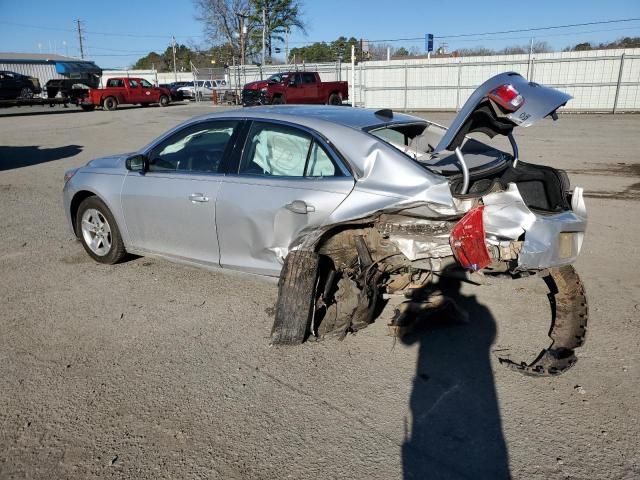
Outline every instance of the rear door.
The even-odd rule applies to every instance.
[[[140,103],[144,102],[144,96],[142,92],[142,89],[137,79],[125,79],[125,81],[128,84],[126,101],[133,104]]]
[[[216,204],[216,218],[221,255],[221,266],[264,275],[278,275],[290,244],[304,229],[320,226],[353,189],[354,180],[323,140],[311,132],[291,125],[264,121],[253,121],[239,156],[236,174],[226,176],[222,181]]]
[[[239,122],[230,120],[219,120],[202,122],[183,128],[148,151],[150,170],[144,174],[130,171],[124,181],[121,197],[126,226],[135,248],[147,251],[214,265],[219,265],[219,252],[215,221],[216,214],[215,205],[223,176],[221,167],[232,148],[233,138]]]

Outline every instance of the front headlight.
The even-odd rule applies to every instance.
[[[268,90],[267,86],[262,88],[259,90],[263,93],[266,93]]]

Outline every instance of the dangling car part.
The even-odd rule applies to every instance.
[[[370,325],[382,307],[384,295],[424,289],[443,273],[519,277],[531,274],[547,275],[559,291],[552,296],[557,308],[550,335],[554,342],[537,361],[518,370],[540,374],[556,374],[575,362],[573,350],[583,343],[568,338],[586,328],[586,299],[576,274],[567,272],[582,248],[588,218],[581,188],[572,189],[565,171],[525,162],[526,152],[518,152],[515,127],[526,127],[546,117],[557,119],[556,112],[571,96],[526,80],[517,73],[506,73],[490,78],[471,95],[448,129],[428,120],[384,110],[338,108],[329,106],[265,106],[202,116],[178,126],[137,152],[98,159],[65,174],[64,201],[69,222],[80,241],[89,242],[82,233],[82,209],[89,198],[98,218],[109,218],[110,248],[95,260],[114,264],[126,254],[157,255],[177,261],[280,278],[278,300],[271,340],[274,344],[298,344],[310,336],[343,336]],[[508,137],[512,152],[506,152],[477,140],[479,135]],[[424,299],[423,305],[438,303],[433,299]]]

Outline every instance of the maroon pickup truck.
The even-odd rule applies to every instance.
[[[317,72],[286,72],[272,75],[268,79],[247,84],[243,87],[242,96],[242,106],[273,104],[321,104],[340,105],[343,101],[348,99],[348,83],[344,81],[322,82]]]
[[[142,78],[132,78],[124,77],[122,78],[110,78],[107,82],[105,88],[94,89],[90,89],[87,94],[83,99],[80,105],[83,110],[90,111],[99,106],[106,110],[115,110],[119,105],[126,104],[138,104],[145,106],[156,103],[163,107],[169,105],[171,96],[169,89],[159,87],[155,87],[149,82]]]

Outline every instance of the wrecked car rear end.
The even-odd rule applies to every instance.
[[[429,291],[429,286],[440,276],[499,275],[513,278],[534,274],[543,276],[548,287],[553,316],[549,335],[554,342],[531,363],[503,361],[528,374],[558,374],[576,363],[574,349],[582,345],[586,331],[587,309],[583,286],[571,265],[580,253],[588,218],[581,188],[571,189],[566,173],[558,169],[521,162],[513,130],[519,126],[528,126],[545,117],[557,119],[556,110],[571,98],[567,94],[527,81],[517,73],[505,73],[489,79],[473,93],[448,129],[431,122],[399,116],[388,110],[376,111],[376,121],[354,133],[350,142],[335,143],[348,162],[356,180],[353,190],[321,227],[302,230],[292,243],[283,269],[272,337],[273,343],[298,343],[308,332],[320,337],[332,333],[342,337],[373,322],[383,294]],[[470,137],[474,134],[508,137],[512,152],[504,152]],[[408,317],[399,311],[390,327],[401,333]],[[422,300],[422,304],[439,308],[445,303]],[[407,303],[405,311],[415,308]]]

